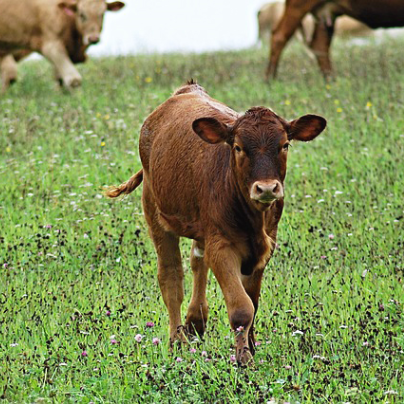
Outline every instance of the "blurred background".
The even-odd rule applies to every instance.
[[[182,52],[196,52],[237,49],[249,47],[257,42],[257,12],[266,0],[205,0],[201,1],[169,0],[150,0],[146,1],[126,0],[124,9],[117,13],[106,13],[100,45],[89,47],[89,55],[108,55],[181,51]]]
[[[126,0],[124,9],[116,13],[106,12],[104,18],[104,24],[101,36],[101,42],[95,46],[91,46],[86,52],[91,56],[105,56],[143,54],[151,53],[190,52],[222,51],[248,48],[257,44],[258,33],[257,12],[265,4],[277,1],[253,0],[207,0],[201,1],[169,0],[150,0],[146,1],[132,0]],[[403,33],[403,28],[385,30],[381,29],[375,30],[375,37],[382,39],[385,35],[396,36]],[[356,45],[362,44],[369,39],[355,38],[351,42]],[[37,53],[34,58],[40,57]]]

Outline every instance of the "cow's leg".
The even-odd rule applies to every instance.
[[[56,42],[46,42],[41,49],[41,53],[49,60],[54,64],[58,76],[63,80],[63,84],[68,88],[72,88],[80,86],[82,81],[81,77],[79,73],[70,59],[65,48],[62,43]]]
[[[249,276],[242,276],[242,282],[246,292],[250,298],[253,304],[254,308],[254,319],[256,315],[258,308],[259,298],[260,294],[263,270],[256,270]],[[253,322],[250,328],[248,336],[249,348],[252,354],[256,353],[255,352],[255,346],[254,323],[253,319]]]
[[[12,55],[10,54],[0,58],[0,65],[2,84],[1,92],[4,93],[8,88],[12,84],[17,80],[17,63]]]
[[[335,17],[327,24],[325,20],[320,20],[316,22],[316,26],[310,46],[313,52],[317,59],[320,68],[325,78],[329,78],[332,73],[332,68],[329,51],[334,31]]]
[[[58,71],[55,67],[54,69],[54,77],[56,81],[60,87],[63,87],[63,80]]]
[[[193,274],[193,289],[191,301],[187,311],[186,322],[185,324],[188,332],[195,335],[197,332],[201,337],[204,333],[208,316],[208,306],[206,298],[206,291],[208,267],[204,260],[204,246],[196,241],[194,241],[192,245],[191,254],[191,266]]]
[[[272,33],[269,58],[269,62],[266,71],[266,79],[272,78],[276,78],[277,69],[281,53],[286,45],[297,29],[300,26],[305,15],[313,9],[313,7],[321,0],[289,0],[286,4],[285,11],[281,20]]]
[[[183,271],[179,246],[179,238],[173,234],[165,230],[160,223],[155,204],[149,191],[146,183],[144,183],[142,200],[146,219],[148,224],[151,237],[154,243],[158,258],[158,280],[164,302],[168,310],[169,316],[170,338],[170,346],[177,340],[181,340],[185,337],[181,326],[181,306],[184,294],[183,289]]]
[[[250,298],[246,292],[241,280],[241,261],[231,248],[222,246],[218,242],[206,247],[207,261],[220,285],[226,302],[230,324],[232,329],[235,333],[236,357],[238,363],[242,365],[249,364],[252,360],[252,355],[249,348],[248,341],[248,334],[253,322],[254,314],[254,306]]]

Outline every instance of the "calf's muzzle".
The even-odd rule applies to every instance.
[[[273,180],[271,181],[257,181],[252,185],[250,194],[250,198],[255,201],[266,204],[279,199],[283,198],[284,194],[283,189],[283,185],[277,180]]]

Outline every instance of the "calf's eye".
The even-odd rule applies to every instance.
[[[234,150],[239,153],[240,152],[242,151],[241,147],[236,144],[234,147]]]
[[[282,148],[284,152],[285,151],[289,151],[288,150],[290,146],[290,143],[285,143]]]

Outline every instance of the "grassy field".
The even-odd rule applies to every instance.
[[[210,402],[301,402],[400,403],[404,401],[404,293],[403,288],[404,228],[403,209],[404,163],[404,40],[394,40],[357,47],[336,43],[333,52],[337,78],[326,86],[315,65],[297,45],[291,47],[282,60],[279,80],[269,86],[262,81],[267,55],[264,49],[199,55],[157,55],[93,60],[79,68],[84,78],[83,88],[70,95],[56,89],[49,64],[42,61],[27,62],[20,67],[20,80],[0,101],[0,401],[24,403],[41,402],[152,402],[187,403]],[[266,270],[257,320],[257,350],[254,368],[240,369],[233,361],[233,340],[220,287],[210,273],[208,289],[210,316],[205,340],[171,354],[168,350],[168,316],[157,285],[155,254],[143,219],[140,201],[141,189],[120,202],[103,199],[102,186],[121,183],[141,167],[137,150],[139,130],[145,117],[178,87],[193,76],[214,97],[241,112],[255,105],[267,105],[289,120],[310,112],[325,116],[329,128],[313,143],[293,145],[289,158],[284,215],[278,233],[279,246]],[[186,270],[186,304],[190,299],[189,240],[184,240],[182,248]]]

